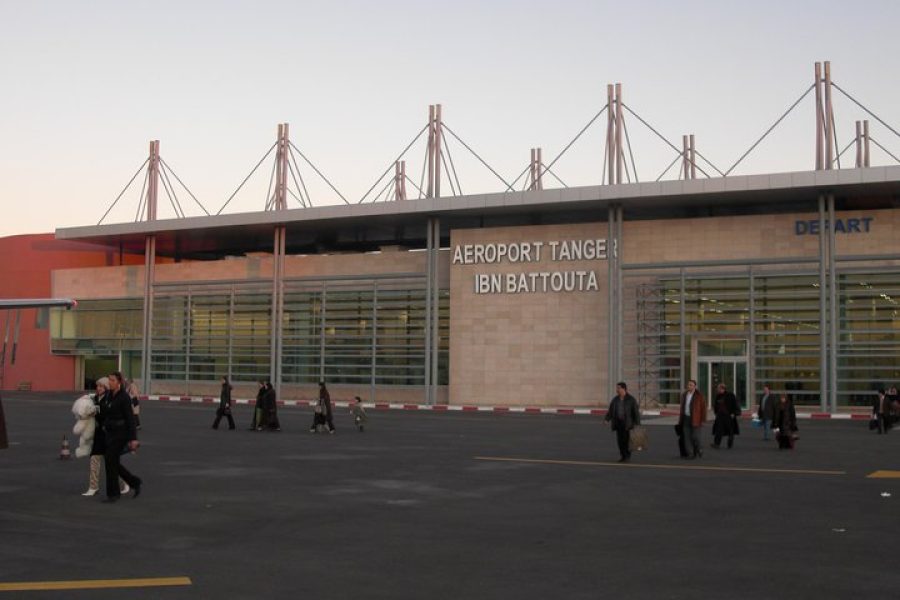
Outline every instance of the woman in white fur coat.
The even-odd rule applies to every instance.
[[[103,462],[105,447],[102,424],[98,422],[98,409],[100,400],[108,391],[108,378],[102,377],[96,383],[96,394],[83,396],[76,400],[72,410],[78,420],[72,431],[79,436],[79,445],[75,452],[76,457],[82,457],[90,455],[89,487],[83,496],[93,496],[99,492],[99,481],[100,467]],[[120,479],[121,494],[129,492],[129,486]]]

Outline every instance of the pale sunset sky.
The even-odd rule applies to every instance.
[[[162,157],[212,214],[217,211],[275,140],[277,123],[289,122],[292,141],[352,203],[359,199],[426,123],[428,104],[442,103],[445,123],[508,181],[527,166],[530,148],[540,146],[548,163],[606,103],[606,83],[622,82],[625,103],[677,145],[682,134],[695,133],[698,150],[724,171],[813,83],[813,62],[831,60],[833,80],[900,132],[900,85],[893,62],[900,49],[900,3],[893,1],[620,2],[569,0],[545,2],[495,0],[442,2],[385,1],[109,2],[0,0],[0,236],[96,224],[147,156],[149,140],[160,139]],[[735,174],[808,170],[814,167],[814,103],[811,95],[735,170]],[[598,120],[552,169],[568,186],[600,184],[605,117]],[[641,181],[656,179],[676,154],[632,117],[625,117]],[[505,187],[452,138],[450,148],[464,193],[500,192]],[[224,211],[263,210],[272,156]],[[849,143],[855,120],[868,117],[839,93],[834,98],[839,146]],[[134,221],[141,182],[140,176],[104,222]],[[343,202],[303,163],[299,165],[315,205]],[[872,137],[900,157],[900,138],[872,120]],[[424,154],[424,138],[407,155],[407,173],[418,183]],[[187,215],[203,214],[185,192],[178,195]],[[873,164],[893,164],[889,155],[873,147]],[[175,216],[161,191],[159,218]],[[843,156],[844,167],[853,163],[853,148]]]

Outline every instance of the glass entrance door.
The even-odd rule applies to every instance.
[[[745,410],[749,408],[747,393],[747,360],[707,358],[701,358],[698,362],[698,387],[707,399],[710,406],[716,395],[717,386],[721,383],[725,384],[726,388],[736,395],[739,405]]]
[[[745,340],[698,340],[697,377],[698,388],[706,396],[710,408],[716,395],[716,388],[721,382],[736,396],[740,406],[745,410],[749,408],[748,385],[748,360],[746,354],[747,344]]]

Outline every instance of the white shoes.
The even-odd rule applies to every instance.
[[[83,496],[90,497],[95,495],[100,492],[99,488],[88,488],[88,490],[81,495]],[[123,483],[123,487],[120,488],[120,494],[124,495],[130,492],[130,487],[127,483]]]

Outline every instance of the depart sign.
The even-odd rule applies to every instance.
[[[874,217],[861,217],[857,218],[835,219],[834,228],[835,233],[844,233],[848,234],[857,233],[869,233],[871,229],[871,224],[874,220]],[[795,235],[818,235],[820,231],[820,224],[818,219],[812,219],[808,220],[795,220]],[[826,231],[829,225],[829,222],[826,218],[825,223]]]

